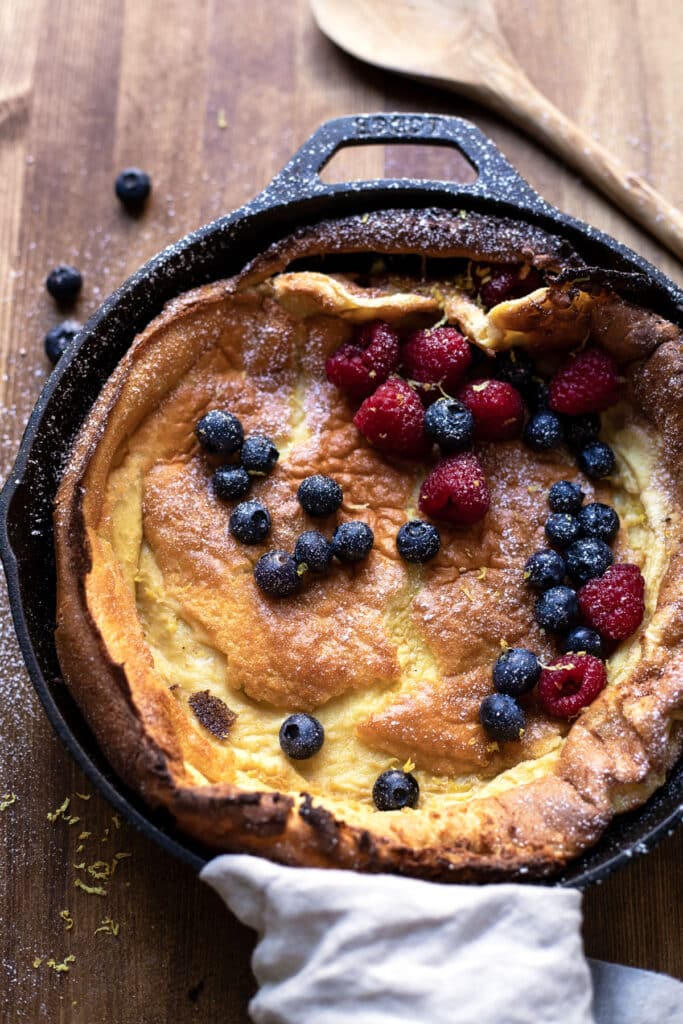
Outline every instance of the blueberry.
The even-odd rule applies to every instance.
[[[283,721],[279,733],[279,740],[282,751],[289,757],[298,760],[310,758],[320,750],[324,742],[324,730],[320,721],[311,715],[303,713],[296,713],[288,717]]]
[[[441,398],[426,410],[424,422],[426,433],[438,444],[442,452],[447,453],[460,451],[471,446],[474,434],[474,418],[472,412],[462,403],[455,399],[449,398]]]
[[[314,517],[322,517],[330,515],[337,511],[342,504],[343,496],[341,486],[333,479],[320,473],[306,478],[299,485],[297,496],[302,507],[307,514]]]
[[[574,583],[582,585],[592,579],[602,576],[613,562],[613,557],[610,547],[603,541],[597,538],[592,537],[580,539],[571,544],[565,554],[568,573]]]
[[[212,480],[213,491],[218,498],[226,501],[239,499],[245,496],[250,488],[251,480],[245,469],[240,466],[224,465],[218,468],[213,475]]]
[[[564,653],[572,653],[584,652],[599,658],[604,658],[604,652],[602,639],[599,633],[594,630],[587,627],[579,626],[569,632],[562,643],[562,649]]]
[[[269,512],[260,502],[252,500],[238,504],[231,512],[229,520],[230,531],[235,538],[245,544],[256,544],[265,539],[271,527],[271,518]]]
[[[566,632],[575,625],[579,617],[579,608],[577,596],[575,591],[565,586],[557,586],[549,589],[539,596],[535,603],[534,616],[537,623],[544,630],[555,633],[562,633]]]
[[[131,167],[120,172],[115,181],[115,193],[124,206],[135,209],[141,207],[151,192],[151,178],[145,171],[135,167]]]
[[[620,526],[619,516],[611,506],[600,502],[594,502],[585,506],[578,514],[578,518],[583,534],[590,537],[595,537],[608,543],[614,541]]]
[[[241,423],[231,412],[215,409],[206,413],[196,424],[195,433],[200,443],[207,452],[214,454],[231,454],[235,452],[241,447],[244,435]]]
[[[416,808],[419,798],[419,784],[413,775],[397,769],[384,771],[376,780],[372,792],[373,800],[378,810],[383,811],[397,810],[406,807]]]
[[[568,513],[552,513],[548,518],[545,525],[545,534],[550,543],[560,548],[566,547],[581,536],[581,530],[577,518]]]
[[[522,648],[507,648],[499,657],[494,665],[492,675],[494,688],[497,692],[516,697],[532,689],[538,681],[541,673],[541,666],[536,656],[532,651]]]
[[[396,546],[401,557],[408,562],[415,563],[424,563],[435,557],[440,548],[440,536],[436,527],[416,518],[401,526],[396,536]]]
[[[522,350],[516,349],[511,349],[496,356],[494,367],[494,374],[497,379],[509,383],[525,396],[530,386],[534,369],[533,364],[526,353]]]
[[[52,328],[45,336],[44,341],[45,353],[53,364],[57,362],[70,343],[82,328],[82,326],[79,322],[72,320],[67,320]]]
[[[261,556],[254,567],[254,578],[259,588],[265,593],[271,596],[284,597],[292,595],[300,586],[301,579],[295,559],[287,552],[280,550],[274,549]]]
[[[566,568],[564,560],[558,552],[547,549],[543,549],[531,555],[524,566],[524,581],[533,589],[537,591],[545,591],[551,587],[561,584],[566,573]]]
[[[82,275],[76,268],[70,265],[60,264],[51,271],[46,280],[46,287],[49,293],[57,302],[66,303],[74,301],[82,288]]]
[[[494,740],[504,742],[519,741],[525,726],[525,718],[522,709],[512,696],[507,694],[493,693],[482,700],[480,707],[479,716],[481,724],[489,737]]]
[[[358,521],[351,521],[340,524],[335,531],[332,540],[333,553],[341,562],[352,563],[362,560],[368,555],[374,544],[374,535],[372,529],[365,523]]]
[[[300,567],[306,566],[306,570],[316,573],[321,573],[327,571],[332,563],[333,555],[332,545],[323,534],[315,530],[309,530],[301,534],[297,540],[294,551],[294,559]]]
[[[548,496],[548,502],[552,512],[561,512],[576,515],[581,508],[585,495],[580,486],[572,482],[565,480],[561,480],[551,486]]]
[[[241,461],[243,466],[248,473],[256,475],[264,475],[270,472],[279,458],[279,452],[270,439],[260,434],[246,436],[243,442],[241,453]]]
[[[579,451],[598,439],[601,425],[600,416],[596,412],[574,417],[564,417],[564,430],[566,443],[572,450]]]
[[[615,470],[616,462],[613,450],[606,444],[602,442],[594,442],[583,449],[578,456],[578,465],[590,478],[597,479],[609,476]]]
[[[563,431],[560,419],[555,413],[548,411],[543,411],[537,413],[529,419],[524,429],[523,438],[528,447],[537,452],[548,451],[558,446],[563,441]]]

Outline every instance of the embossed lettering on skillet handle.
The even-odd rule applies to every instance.
[[[258,205],[270,206],[303,199],[327,196],[351,189],[359,193],[378,190],[409,191],[419,185],[421,191],[449,192],[455,195],[474,196],[546,212],[548,207],[495,146],[474,124],[462,118],[440,115],[413,113],[380,113],[347,116],[324,122],[302,146],[256,201]],[[347,147],[387,143],[440,145],[456,148],[472,164],[478,175],[474,183],[412,181],[408,179],[385,179],[326,185],[320,178],[320,172],[338,150]]]

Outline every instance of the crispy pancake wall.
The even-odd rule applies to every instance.
[[[673,327],[603,289],[547,288],[484,313],[458,285],[383,278],[369,283],[307,271],[270,275],[296,257],[320,250],[333,232],[324,226],[285,242],[234,280],[207,286],[176,300],[140,335],[103,392],[76,445],[57,502],[58,648],[66,678],[115,768],[150,801],[170,808],[182,826],[207,844],[226,849],[248,849],[291,863],[330,864],[459,879],[552,869],[596,839],[613,813],[643,802],[680,751],[682,683],[677,657],[683,640],[680,492],[673,457],[683,433],[680,405],[665,400],[666,379],[680,380],[680,342]],[[493,496],[486,520],[467,530],[442,526],[442,552],[429,566],[407,566],[395,553],[395,532],[416,511],[417,490],[429,466],[386,459],[361,440],[351,421],[353,411],[324,377],[324,359],[358,323],[381,315],[400,326],[434,322],[445,315],[486,352],[524,343],[544,357],[593,337],[616,356],[627,339],[628,394],[607,420],[605,434],[618,452],[619,474],[586,492],[616,505],[623,521],[614,556],[640,563],[646,578],[647,614],[643,629],[620,649],[609,665],[610,686],[571,726],[545,716],[528,697],[528,727],[520,744],[491,744],[478,723],[478,707],[502,644],[524,645],[550,656],[519,578],[526,557],[544,543],[545,492],[554,480],[578,478],[575,467],[559,454],[534,456],[516,443],[480,446]],[[249,430],[267,433],[282,452],[275,473],[252,487],[274,516],[265,546],[238,545],[227,531],[228,508],[214,497],[208,481],[216,462],[200,452],[192,431],[205,410],[229,407]],[[377,541],[368,562],[336,569],[284,603],[266,598],[253,584],[252,566],[267,547],[291,548],[301,530],[355,517],[371,523]],[[557,240],[532,233],[526,240],[506,222],[466,220],[442,213],[436,253],[491,257],[490,250],[545,266],[573,265]],[[327,739],[320,753],[303,764],[285,759],[276,740],[282,718],[295,710],[313,710],[324,724]],[[412,759],[422,792],[418,810],[376,812],[369,794],[379,772]],[[336,244],[383,251],[406,245],[399,215],[383,214],[336,224]],[[318,525],[307,519],[294,497],[301,478],[317,471],[334,476],[345,490],[341,513]],[[206,702],[217,699],[237,717],[219,736],[211,728]],[[432,219],[421,219],[413,246],[423,252]]]

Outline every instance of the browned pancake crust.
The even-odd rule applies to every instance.
[[[191,731],[172,694],[153,681],[153,665],[132,603],[110,559],[93,556],[89,531],[103,500],[107,472],[89,473],[95,453],[108,469],[131,430],[149,416],[138,443],[155,455],[142,496],[145,524],[169,587],[186,588],[184,596],[202,627],[230,657],[231,670],[246,693],[280,707],[310,707],[362,685],[367,673],[390,684],[397,676],[396,654],[381,625],[383,606],[401,588],[402,572],[391,543],[418,475],[361,445],[341,396],[313,397],[308,414],[322,416],[329,443],[298,454],[269,481],[268,503],[279,508],[273,546],[289,547],[305,523],[294,497],[297,481],[312,471],[327,471],[341,480],[348,503],[358,504],[378,535],[377,554],[361,569],[343,569],[289,606],[262,600],[250,580],[254,553],[240,552],[245,572],[235,572],[236,551],[207,487],[207,466],[197,455],[191,426],[212,403],[211,379],[238,366],[246,374],[230,402],[249,428],[276,433],[297,372],[292,355],[299,326],[257,286],[295,259],[320,253],[370,251],[524,261],[557,271],[582,265],[563,241],[518,223],[442,211],[388,211],[305,229],[267,251],[234,280],[200,288],[175,301],[140,335],[102,392],[77,441],[58,495],[55,523],[59,582],[57,643],[64,676],[115,770],[151,803],[169,808],[182,829],[217,849],[253,851],[287,863],[392,871],[445,880],[500,878],[515,872],[547,873],[594,842],[615,812],[637,805],[657,786],[681,750],[683,616],[679,454],[683,445],[683,363],[679,330],[657,316],[610,296],[597,306],[592,321],[593,336],[626,367],[633,403],[662,435],[659,487],[675,511],[668,524],[670,558],[657,600],[657,629],[644,635],[641,658],[626,682],[608,690],[573,723],[554,770],[531,782],[427,816],[419,828],[409,814],[368,816],[368,828],[338,820],[318,801],[292,793],[244,791],[226,782],[197,786],[184,768],[187,750],[209,779],[230,771],[229,742],[220,753]],[[508,642],[546,650],[517,582],[520,564],[542,537],[541,490],[568,470],[508,444],[484,449],[494,494],[487,521],[466,533],[443,527],[443,549],[411,612],[437,661],[446,666],[458,657],[458,690],[418,688],[359,724],[361,737],[396,756],[416,756],[435,773],[465,770],[493,774],[521,759],[513,743],[492,752],[472,715],[489,683],[480,665],[497,657],[503,629]],[[333,620],[340,607],[348,620],[353,656],[340,660],[334,642],[318,654],[313,672],[305,648],[321,634],[308,632],[312,614]],[[531,706],[523,756],[538,757],[565,727],[536,713]],[[242,351],[236,332],[263,314],[264,302],[271,329],[264,343]],[[215,592],[229,593],[240,613],[241,637],[234,643]],[[512,477],[531,473],[538,489],[506,487]],[[324,353],[310,348],[312,389]],[[477,628],[453,631],[447,623],[477,619]],[[345,323],[332,338],[327,320],[325,338],[332,347],[345,336]],[[225,318],[225,297],[240,316]],[[256,401],[265,387],[270,398],[266,409]],[[95,622],[108,619],[107,637]]]

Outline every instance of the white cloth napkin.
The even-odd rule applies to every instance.
[[[210,861],[199,876],[217,891],[238,918],[257,931],[259,938],[251,963],[260,989],[248,1008],[256,1024],[449,1024],[683,1024],[683,984],[666,976],[585,960],[581,937],[581,894],[575,890],[516,885],[448,886],[386,875],[363,875],[345,871],[289,868],[246,855],[222,855]]]

